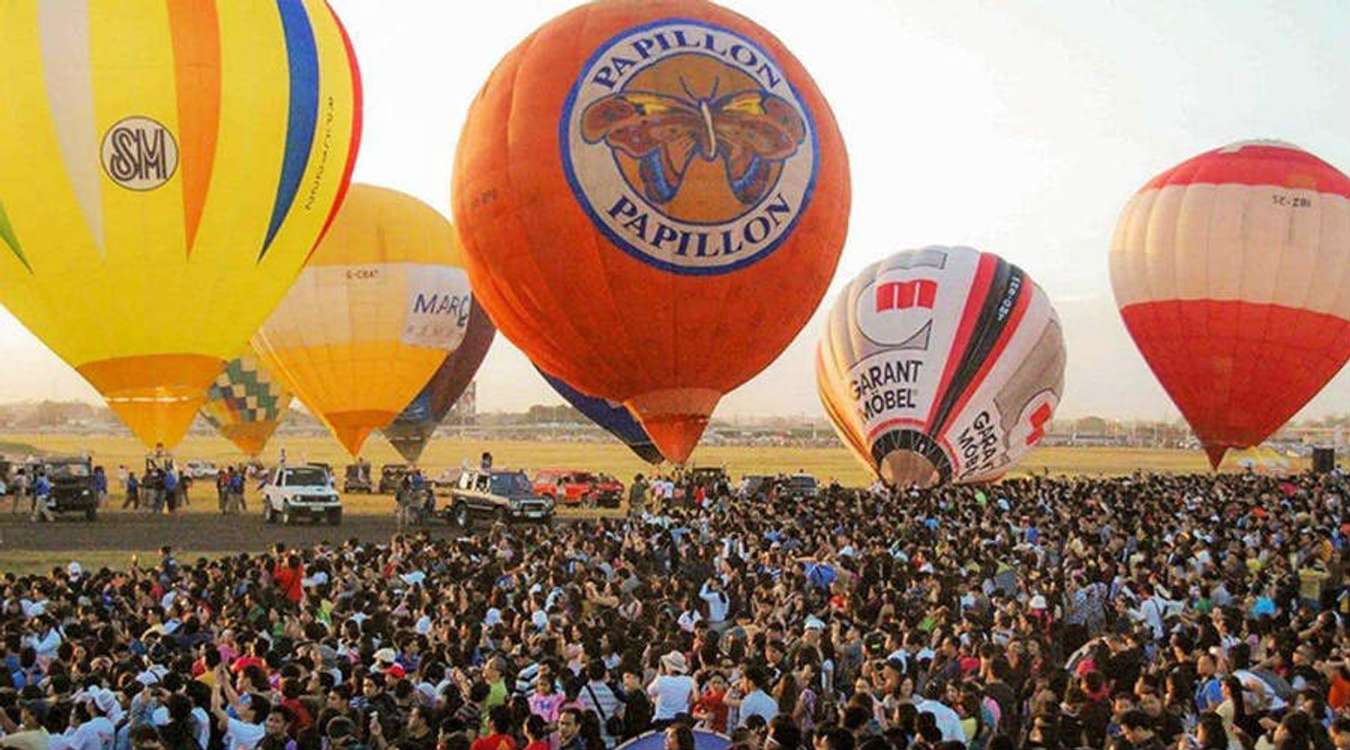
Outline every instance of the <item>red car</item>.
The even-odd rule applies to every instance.
[[[534,478],[534,490],[537,494],[546,496],[554,500],[555,504],[612,507],[618,507],[624,492],[624,485],[610,476],[591,472],[560,469],[545,469],[537,472]]]

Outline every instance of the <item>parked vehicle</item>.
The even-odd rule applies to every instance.
[[[184,472],[190,477],[194,479],[214,479],[219,469],[213,462],[204,460],[190,460],[186,462]]]
[[[345,476],[342,491],[347,494],[360,493],[369,494],[374,490],[371,475],[371,467],[369,463],[361,462],[356,464],[346,465],[345,470]]]
[[[340,525],[342,514],[341,498],[332,485],[331,475],[321,467],[309,465],[293,467],[282,467],[275,469],[263,489],[262,498],[264,520],[268,523],[280,523],[288,525],[300,518],[308,518],[315,521],[326,520],[331,525]]]
[[[788,477],[780,489],[780,496],[793,500],[800,500],[814,498],[819,495],[819,484],[815,477],[808,474],[798,474]]]
[[[766,494],[772,488],[774,481],[774,477],[766,475],[748,475],[744,476],[738,489],[738,494],[740,498],[745,499],[753,498],[760,495]]]
[[[552,523],[555,506],[554,501],[535,492],[532,483],[523,471],[499,469],[468,469],[462,471],[446,502],[437,514],[466,529],[475,517],[484,517],[503,523],[515,520],[539,521],[548,524]]]
[[[731,482],[730,477],[724,467],[702,466],[704,467],[692,467],[686,471],[685,477],[694,483],[703,485],[710,488],[714,487],[721,483],[725,483],[729,487]]]
[[[407,464],[386,464],[381,467],[381,474],[378,486],[378,494],[392,494],[397,491],[401,483],[409,468]]]
[[[53,513],[83,513],[88,521],[93,521],[97,518],[98,499],[93,471],[92,461],[85,457],[54,457],[42,459],[41,466],[51,486],[51,497],[54,501]]]
[[[444,470],[437,476],[430,478],[429,483],[432,487],[434,494],[441,496],[448,496],[457,486],[460,474],[465,470],[457,468],[449,468]]]
[[[590,472],[561,469],[544,469],[536,473],[534,480],[534,491],[553,500],[557,504],[611,507],[618,507],[624,492],[624,485],[608,475],[596,474]]]

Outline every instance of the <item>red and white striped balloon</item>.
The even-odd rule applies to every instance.
[[[1350,179],[1323,160],[1290,144],[1268,141],[1241,142],[1197,156],[1152,179],[1128,202],[1121,216],[1111,245],[1110,272],[1117,304],[1136,345],[1217,466],[1227,448],[1255,446],[1279,429],[1341,369],[1350,354]]]

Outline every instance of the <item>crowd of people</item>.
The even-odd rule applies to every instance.
[[[453,539],[401,534],[385,544],[354,541],[182,562],[166,546],[155,564],[91,570],[74,563],[39,577],[4,576],[0,622],[0,746],[38,750],[603,750],[658,729],[668,750],[693,750],[692,728],[727,734],[735,750],[930,750],[1107,747],[1123,750],[1350,749],[1350,673],[1344,564],[1350,528],[1345,522],[1346,483],[1340,476],[1138,476],[1126,478],[1020,479],[994,485],[890,492],[835,490],[800,500],[715,492],[700,503],[648,503],[641,514],[555,526],[490,526]]]

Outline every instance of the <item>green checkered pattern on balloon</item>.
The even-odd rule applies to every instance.
[[[229,411],[239,415],[241,421],[248,422],[279,419],[283,406],[288,403],[289,395],[281,384],[272,380],[269,374],[258,366],[257,361],[250,357],[242,357],[231,361],[208,389],[208,401],[223,401]]]

